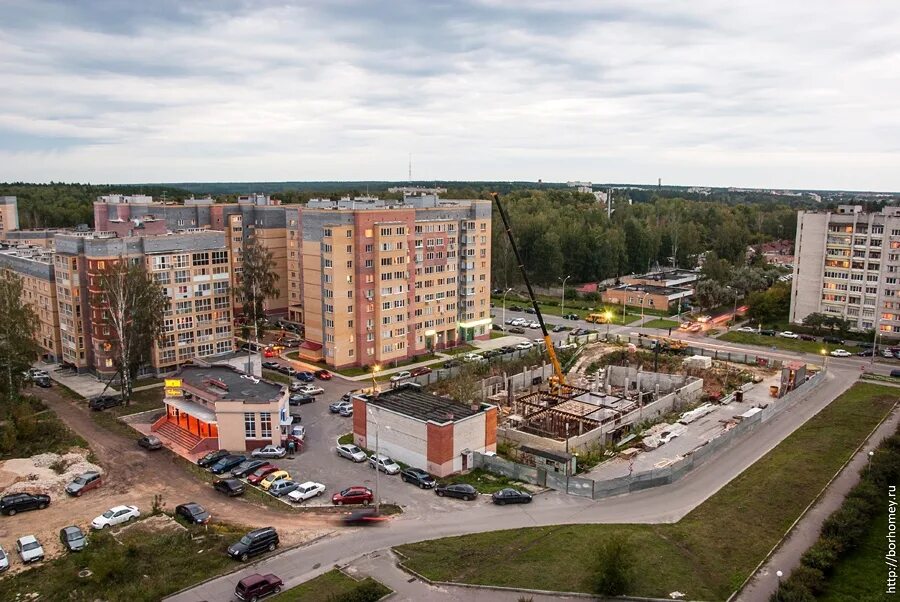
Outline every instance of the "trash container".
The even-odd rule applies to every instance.
[[[779,390],[779,386],[777,385],[770,385],[769,389],[770,391],[770,396],[777,398],[778,396]]]

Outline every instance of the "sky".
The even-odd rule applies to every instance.
[[[899,191],[900,183],[900,1],[853,2],[793,0],[628,0],[314,1],[72,0],[0,0],[0,181],[72,181],[102,183],[205,181],[407,180],[411,156],[412,180],[575,180],[682,185]]]

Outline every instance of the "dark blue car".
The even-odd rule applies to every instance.
[[[312,382],[316,380],[312,372],[305,371],[301,371],[296,373],[295,377],[299,380],[303,382]]]
[[[227,455],[218,460],[210,466],[210,471],[214,474],[222,474],[234,468],[248,459],[243,455]]]

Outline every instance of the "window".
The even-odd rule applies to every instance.
[[[209,265],[210,261],[209,257],[209,253],[194,253],[192,256],[193,264],[194,266]]]
[[[271,412],[261,412],[260,416],[261,438],[271,438],[272,434]]]
[[[255,424],[255,413],[244,413],[245,431],[245,438],[250,439],[255,438],[256,429]]]

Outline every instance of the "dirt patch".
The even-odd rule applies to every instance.
[[[52,496],[65,496],[64,487],[77,476],[88,471],[104,472],[101,467],[87,461],[88,450],[79,449],[63,455],[52,453],[39,454],[28,458],[17,458],[6,460],[0,470],[0,483],[3,487],[2,495],[23,492],[48,494]]]

